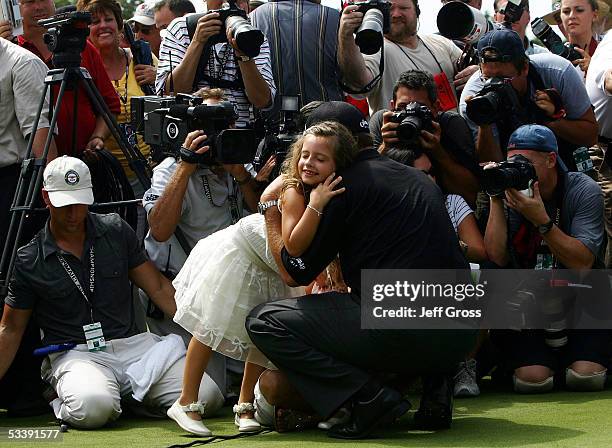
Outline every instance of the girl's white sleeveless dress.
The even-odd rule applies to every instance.
[[[270,367],[270,363],[253,345],[245,329],[245,318],[254,307],[265,302],[303,295],[305,289],[288,287],[279,276],[277,265],[267,247],[264,217],[259,214],[252,214],[242,219],[237,223],[200,240],[191,252],[183,267],[173,282],[176,292],[175,297],[177,308],[174,320],[192,334],[196,339],[214,350],[232,358]]]

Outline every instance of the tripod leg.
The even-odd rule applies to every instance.
[[[129,165],[134,171],[145,190],[150,188],[150,183],[151,173],[146,169],[147,165],[143,155],[139,152],[137,153],[126,140],[122,132],[119,128],[115,119],[111,113],[103,99],[100,95],[91,78],[85,77],[84,83],[88,96],[94,105],[97,111],[101,114],[115,139],[128,160]]]
[[[27,170],[24,166],[21,172],[17,190],[13,201],[12,214],[6,241],[2,253],[0,260],[0,295],[4,294],[8,287],[14,266],[14,262],[19,245],[26,212],[33,210],[34,201],[36,192],[40,190],[42,182],[42,172],[41,168],[44,168],[53,136],[53,132],[49,132],[46,139],[42,156],[40,163],[35,163],[31,170],[31,175],[27,189],[21,179],[25,177]],[[55,110],[59,110],[68,82],[67,76],[62,80],[57,100]],[[55,129],[59,114],[55,114],[51,117],[50,128],[51,130]],[[43,96],[36,121],[38,123],[44,100]],[[24,198],[25,194],[25,207],[19,207],[18,205]],[[8,266],[5,272],[4,267],[8,262]],[[31,142],[29,146],[34,143],[31,136]],[[32,151],[31,146],[28,155]],[[46,88],[44,94],[46,95]]]

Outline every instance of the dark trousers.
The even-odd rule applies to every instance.
[[[19,177],[20,165],[18,164],[0,168],[0,246],[3,246],[6,241],[8,230],[10,223],[11,215],[9,212],[14,196]],[[0,247],[0,251],[2,251],[2,247]]]
[[[246,321],[246,328],[253,342],[289,379],[313,408],[323,417],[329,416],[367,383],[375,372],[391,372],[418,375],[433,373],[453,373],[456,365],[473,346],[475,342],[476,331],[433,330],[362,330],[359,298],[346,293],[333,292],[277,301],[261,305],[252,310]]]

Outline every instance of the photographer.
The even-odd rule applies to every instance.
[[[585,174],[569,172],[559,157],[556,139],[551,130],[541,125],[527,125],[519,128],[511,135],[508,146],[508,158],[515,163],[531,165],[537,179],[526,194],[508,187],[502,197],[490,197],[490,212],[485,235],[485,247],[491,261],[501,266],[523,269],[561,269],[590,270],[600,258],[604,234],[602,217],[603,209],[602,192],[596,183]],[[514,372],[514,390],[523,393],[545,392],[553,388],[553,374],[563,370],[567,387],[578,390],[601,390],[605,381],[606,365],[609,355],[609,332],[596,330],[572,330],[552,332],[534,330],[510,331],[494,331],[493,340],[500,349],[506,366]],[[504,213],[504,201],[509,209],[507,220]]]
[[[363,55],[356,43],[354,34],[361,25],[365,14],[359,11],[359,5],[348,5],[342,12],[338,37],[338,61],[342,74],[344,83],[351,89],[367,94],[371,114],[387,106],[392,96],[393,87],[400,74],[409,69],[421,70],[430,73],[434,76],[444,110],[457,110],[457,96],[455,89],[460,90],[467,81],[470,75],[477,69],[474,65],[457,74],[457,63],[462,54],[461,50],[449,40],[439,35],[417,36],[419,11],[418,0],[392,0],[390,8],[390,30],[384,36],[383,48],[384,54],[384,73],[380,72],[381,51],[370,55]]]
[[[143,206],[148,214],[150,229],[145,239],[145,248],[154,264],[170,278],[174,278],[183,265],[189,253],[199,240],[236,222],[250,211],[256,210],[258,198],[257,185],[254,179],[243,165],[202,164],[184,160],[179,160],[178,157],[168,157],[154,168],[151,188],[144,193]],[[180,334],[188,341],[192,337],[179,326],[168,319],[160,320],[148,319],[149,328],[153,331],[162,334],[173,333]],[[217,104],[223,100],[222,93],[217,88],[204,95],[204,104],[211,105]],[[191,142],[197,135],[198,143],[202,143],[206,138],[200,130],[189,134]],[[208,146],[202,146],[195,153],[201,155],[208,151]],[[179,228],[185,240],[180,240],[175,233]]]
[[[437,180],[445,192],[458,194],[464,197],[470,204],[474,204],[479,187],[476,175],[478,168],[474,158],[474,144],[468,127],[462,117],[454,111],[441,112],[436,88],[432,76],[422,71],[411,70],[401,74],[393,89],[393,98],[390,103],[391,111],[383,110],[376,112],[370,120],[370,130],[376,146],[383,144],[379,151],[384,153],[386,148],[396,146],[400,141],[396,133],[401,124],[393,120],[394,113],[401,112],[411,103],[415,102],[428,107],[432,114],[431,129],[423,129],[416,140],[402,143],[418,148],[427,154],[434,166],[437,174]]]
[[[268,43],[265,39],[258,55],[253,58],[245,55],[239,48],[228,27],[220,19],[220,13],[213,11],[222,7],[222,0],[207,0],[208,13],[199,18],[193,37],[189,36],[186,17],[177,18],[169,26],[161,48],[156,81],[156,91],[164,92],[190,93],[204,87],[219,87],[225,89],[229,101],[238,108],[239,117],[237,127],[246,127],[253,118],[252,106],[261,109],[271,107],[275,93],[275,86],[273,77]],[[221,33],[227,33],[227,42],[210,44],[209,40]],[[248,2],[242,1],[236,5],[248,13]],[[207,64],[201,64],[200,58],[207,58]]]
[[[189,0],[161,0],[154,5],[154,15],[155,25],[158,30],[165,30],[174,19],[178,17],[181,17],[187,14],[196,12],[193,3]]]
[[[529,0],[522,0],[521,5],[523,11],[519,20],[512,23],[512,28],[521,38],[524,44],[525,52],[528,56],[541,53],[548,53],[547,49],[530,41],[526,36],[526,32],[531,20],[529,4]],[[494,0],[493,8],[495,12],[494,17],[495,23],[504,23],[505,19],[505,8],[509,0]]]
[[[156,27],[153,6],[148,4],[148,2],[144,2],[137,6],[133,17],[128,21],[133,28],[136,39],[141,39],[148,42],[153,53],[157,58],[159,56],[161,41],[160,30]]]
[[[58,111],[58,132],[55,139],[59,155],[71,154],[74,147],[75,155],[80,155],[83,151],[90,152],[103,148],[105,139],[110,135],[110,131],[103,119],[98,113],[89,99],[84,86],[80,86],[75,107],[75,90],[66,90],[62,104]],[[23,18],[24,35],[18,37],[18,44],[33,53],[46,63],[49,68],[53,68],[52,54],[44,40],[46,29],[38,25],[38,21],[50,17],[55,14],[55,6],[53,0],[22,0],[20,4],[20,11]],[[99,53],[88,40],[86,46],[81,55],[81,66],[87,69],[97,89],[112,113],[120,114],[120,106],[119,99],[108,77]],[[78,114],[77,127],[75,133],[76,137],[73,141],[73,129],[74,117]],[[60,88],[56,84],[53,88],[53,94],[56,99]]]
[[[559,143],[559,151],[561,158],[572,171],[576,170],[575,150],[581,146],[589,147],[597,141],[597,123],[582,80],[569,61],[551,54],[538,54],[530,57],[526,57],[523,43],[516,32],[505,29],[494,29],[481,38],[478,44],[478,53],[481,68],[469,80],[462,94],[460,109],[475,135],[477,160],[482,161],[499,161],[503,160],[509,136],[519,125],[527,123],[537,123],[545,125],[554,132]],[[492,94],[482,98],[478,109],[476,99],[488,80]],[[475,115],[465,110],[471,108],[478,113],[480,123],[474,123]]]

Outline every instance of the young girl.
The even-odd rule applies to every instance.
[[[203,405],[197,401],[199,385],[213,350],[235,359],[246,361],[238,405],[234,406],[235,422],[241,432],[256,431],[261,427],[254,418],[253,389],[260,373],[271,364],[251,343],[244,326],[246,317],[255,306],[270,300],[302,295],[303,288],[289,288],[283,283],[272,255],[267,250],[263,215],[255,214],[242,219],[237,223],[202,240],[196,245],[174,282],[177,311],[173,319],[193,335],[188,348],[181,396],[168,411],[168,416],[177,422],[181,428],[196,435],[207,436],[211,433],[202,422]],[[283,238],[290,253],[301,254],[312,240],[324,209],[331,198],[342,193],[344,189],[334,190],[341,178],[334,179],[334,172],[350,164],[356,152],[355,141],[347,129],[337,123],[323,122],[308,129],[292,147],[290,157],[285,164],[285,183],[282,196],[283,224]]]

